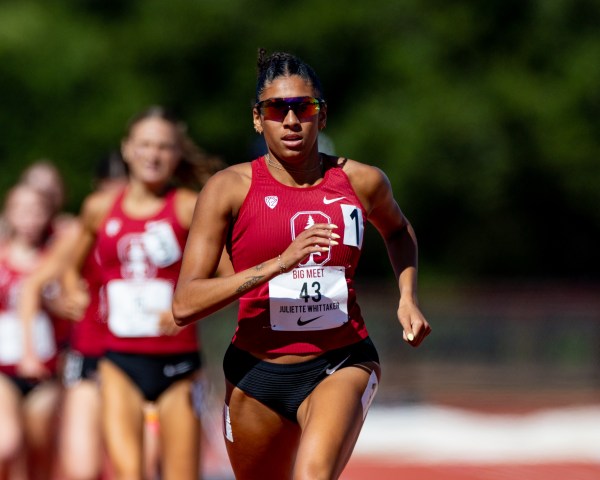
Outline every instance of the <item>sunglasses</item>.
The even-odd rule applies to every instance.
[[[272,98],[255,103],[255,108],[268,120],[283,121],[286,117],[291,109],[297,118],[302,122],[308,120],[320,111],[321,106],[325,104],[324,100],[308,96],[302,97]]]

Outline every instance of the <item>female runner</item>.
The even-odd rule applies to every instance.
[[[380,379],[380,368],[377,352],[370,339],[356,299],[353,278],[363,244],[365,221],[371,222],[383,237],[398,282],[399,294],[398,316],[406,342],[417,347],[431,331],[417,304],[417,243],[413,229],[393,198],[390,182],[381,170],[349,159],[319,153],[318,132],[325,127],[327,110],[319,80],[310,66],[288,53],[275,53],[266,58],[262,49],[258,61],[258,78],[253,116],[255,130],[265,137],[268,153],[252,162],[232,166],[212,177],[199,195],[173,303],[174,316],[178,325],[187,325],[239,299],[238,325],[224,360],[225,385],[224,430],[228,452],[237,479],[338,479],[350,456]],[[224,244],[228,249],[236,274],[213,279]]]
[[[38,268],[43,261],[49,246],[53,209],[44,195],[30,185],[20,184],[8,191],[3,214],[7,228],[7,237],[0,247],[0,426],[0,479],[22,480],[31,479],[37,480],[49,479],[52,466],[55,416],[60,390],[56,377],[57,371],[57,344],[56,329],[48,312],[37,308],[28,323],[21,318],[19,307],[19,300],[28,277]]]
[[[188,136],[182,123],[163,109],[156,107],[141,113],[131,121],[122,144],[122,152],[129,171],[127,186],[118,192],[108,191],[92,193],[84,202],[81,215],[83,232],[76,258],[84,260],[92,251],[98,263],[99,280],[106,300],[108,331],[104,343],[106,351],[99,364],[103,413],[102,422],[108,454],[117,480],[143,478],[143,439],[144,411],[147,401],[156,403],[160,425],[161,475],[162,480],[198,479],[199,473],[199,424],[192,400],[192,393],[201,368],[197,331],[192,327],[179,327],[174,323],[171,311],[172,293],[181,263],[181,257],[196,200],[196,192],[176,186],[175,179],[185,182],[206,180],[216,163],[201,153]]]

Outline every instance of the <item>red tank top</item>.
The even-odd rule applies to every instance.
[[[360,257],[366,213],[342,168],[336,165],[329,165],[320,184],[306,188],[296,188],[281,184],[272,177],[262,157],[252,162],[252,178],[251,185],[232,230],[231,247],[232,262],[236,273],[278,256],[302,230],[316,223],[332,223],[338,226],[336,233],[340,235],[339,245],[332,246],[329,252],[311,255],[288,273],[279,275],[266,284],[252,290],[240,298],[237,328],[232,341],[236,346],[247,351],[282,354],[306,354],[319,353],[355,343],[367,337],[368,333],[357,302],[352,278]]]
[[[102,224],[97,236],[97,250],[99,266],[107,307],[108,332],[106,336],[106,349],[128,353],[161,354],[186,353],[197,351],[199,347],[194,325],[183,328],[176,336],[162,335],[157,331],[160,312],[171,311],[172,295],[181,265],[181,258],[188,232],[178,221],[175,210],[176,189],[172,189],[166,196],[163,209],[151,217],[140,219],[130,217],[121,209],[125,191],[118,196],[112,209]]]
[[[23,352],[22,323],[17,314],[18,300],[23,280],[33,270],[20,270],[11,265],[7,252],[0,252],[0,371],[11,376],[16,376],[16,366],[21,359]],[[57,366],[57,349],[58,339],[53,319],[46,311],[40,311],[34,320],[33,331],[33,345],[40,359],[51,372],[55,373]]]
[[[73,323],[70,333],[70,348],[85,356],[101,356],[105,350],[105,336],[107,333],[107,325],[105,321],[105,315],[102,315],[100,298],[102,289],[99,268],[95,248],[91,254],[87,257],[81,272],[83,278],[86,283],[89,294],[90,302],[81,319]]]

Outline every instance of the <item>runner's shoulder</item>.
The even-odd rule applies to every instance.
[[[383,187],[388,188],[390,184],[387,175],[378,167],[354,160],[342,157],[339,157],[337,164],[341,166],[348,177],[354,189],[358,192],[369,196],[377,192]]]
[[[81,220],[85,225],[98,227],[109,212],[123,190],[111,190],[96,191],[87,196],[84,200],[81,211]]]
[[[249,188],[252,176],[251,164],[247,162],[230,166],[214,174],[207,182],[204,189],[209,189],[211,192],[218,191],[222,194],[234,194],[241,190],[246,190]]]

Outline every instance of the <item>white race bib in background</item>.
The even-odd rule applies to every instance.
[[[173,286],[170,282],[162,279],[149,279],[145,280],[111,280],[107,286],[108,312],[108,323],[110,331],[115,335],[121,337],[145,337],[160,336],[159,325],[161,312],[171,310]]]
[[[155,222],[149,222],[145,227],[145,231],[142,237],[145,252],[153,263],[160,268],[163,268],[173,264],[181,258],[182,252],[176,236],[172,228],[171,224],[165,221],[159,221]]]
[[[24,350],[24,336],[23,324],[15,311],[0,313],[0,364],[5,365],[12,365],[16,364],[23,358]],[[39,312],[34,319],[32,327],[33,341],[33,347],[38,357],[42,361],[46,361],[52,358],[56,353],[56,345],[54,331],[51,320],[45,312]]]

